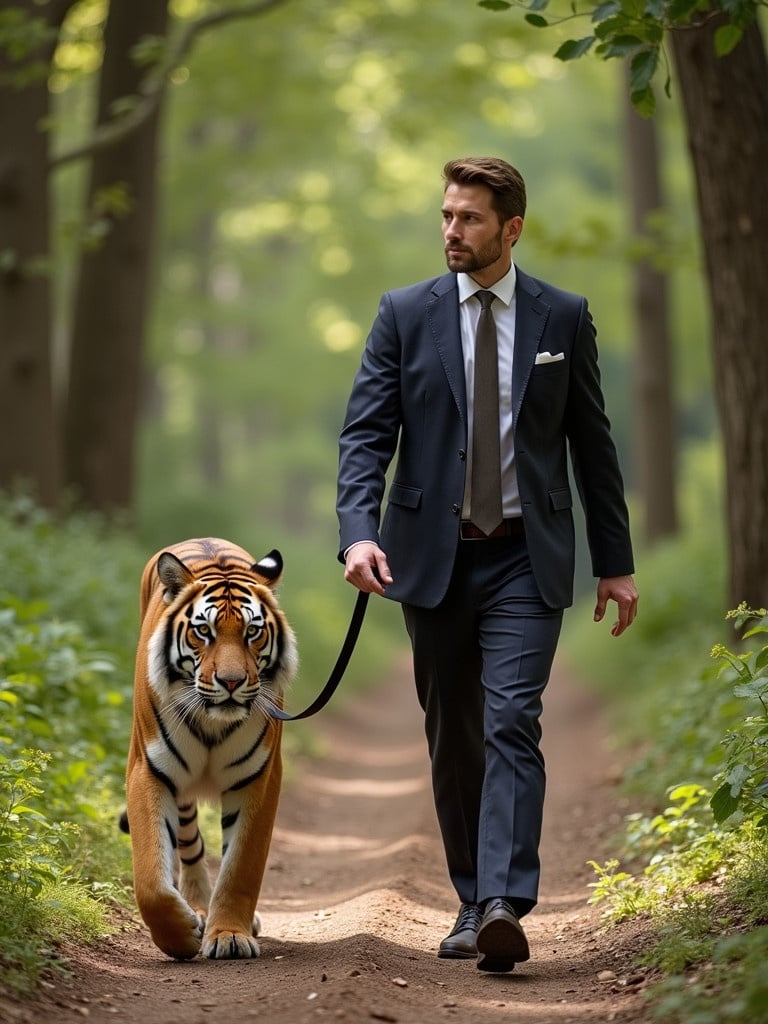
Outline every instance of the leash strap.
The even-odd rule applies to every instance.
[[[323,708],[329,701],[340,683],[355,647],[364,619],[370,593],[359,591],[345,639],[335,665],[324,687],[311,704],[302,711],[296,714],[290,714],[281,708],[273,707],[268,711],[271,717],[285,721],[290,721],[302,719],[312,716]]]

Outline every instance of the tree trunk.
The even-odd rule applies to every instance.
[[[53,40],[41,51],[32,52],[21,62],[14,61],[0,48],[0,139],[12,142],[0,147],[0,437],[0,486],[7,488],[23,482],[43,505],[55,506],[58,495],[58,459],[51,365],[52,299],[50,255],[50,200],[48,174],[49,142],[45,125],[50,108],[46,73],[29,73],[36,61],[47,67],[53,50]],[[30,0],[19,3],[30,18],[48,15],[54,33],[68,5],[45,11]],[[21,71],[25,84],[17,89],[13,80]]]
[[[688,139],[694,167],[711,308],[716,393],[724,445],[729,559],[728,599],[732,608],[743,600],[753,607],[768,605],[768,351],[763,310],[768,279],[768,203],[766,199],[766,169],[768,165],[768,68],[763,40],[758,23],[752,24],[731,54],[718,58],[712,38],[724,17],[701,14],[695,27],[673,32],[673,47],[686,115]]]
[[[676,432],[675,428],[673,374],[669,320],[668,284],[666,275],[654,267],[651,258],[644,256],[633,264],[633,298],[635,333],[633,416],[637,478],[644,514],[643,519],[644,537],[649,544],[676,533],[678,526],[676,495]],[[649,218],[664,207],[659,168],[656,121],[639,117],[632,106],[627,92],[624,109],[627,168],[632,228],[635,238],[653,241]]]
[[[221,487],[224,481],[224,445],[222,436],[221,407],[204,388],[199,396],[198,445],[201,478],[206,488],[212,490]],[[198,294],[207,304],[212,301],[212,260],[216,239],[216,228],[214,215],[208,211],[201,214],[194,236],[195,244],[194,252]],[[208,309],[201,319],[204,352],[214,356],[219,346],[218,330],[211,322]],[[199,151],[206,144],[208,133],[205,125],[199,125],[191,138],[191,152]]]
[[[92,157],[88,206],[95,204],[101,191],[122,183],[131,202],[128,212],[111,218],[110,230],[99,250],[82,256],[75,306],[65,438],[66,480],[84,506],[109,511],[131,509],[133,498],[135,438],[140,404],[143,358],[152,273],[152,259],[155,228],[159,110],[129,136]],[[98,125],[110,119],[114,103],[137,93],[145,70],[132,59],[133,48],[145,36],[166,37],[168,12],[166,0],[111,0],[107,21],[97,116]]]

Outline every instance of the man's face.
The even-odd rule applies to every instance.
[[[522,231],[523,218],[515,217],[501,224],[496,212],[492,207],[492,191],[484,185],[465,185],[449,184],[445,190],[442,211],[442,229],[447,265],[450,270],[470,274],[480,283],[491,284],[500,279],[508,270],[511,262],[510,249]]]

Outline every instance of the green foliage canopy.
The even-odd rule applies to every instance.
[[[602,0],[585,4],[571,3],[568,13],[558,13],[550,9],[550,0],[479,0],[479,6],[492,11],[505,11],[515,7],[527,11],[525,21],[538,29],[576,20],[590,20],[592,27],[591,33],[577,38],[569,38],[556,49],[555,56],[564,61],[576,60],[592,50],[602,59],[621,58],[630,61],[630,87],[632,104],[644,116],[652,116],[657,106],[652,82],[660,68],[664,68],[664,88],[669,96],[671,79],[668,60],[664,50],[665,38],[670,31],[684,30],[694,16],[709,16],[724,15],[726,20],[714,33],[714,43],[717,54],[722,56],[731,52],[741,39],[745,28],[755,20],[761,7],[765,7],[764,0],[720,0],[714,3],[698,0]]]

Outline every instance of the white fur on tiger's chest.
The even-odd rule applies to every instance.
[[[216,799],[224,792],[237,787],[260,772],[270,757],[273,747],[273,726],[259,713],[254,713],[248,721],[242,724],[226,739],[210,747],[193,735],[183,722],[178,722],[172,731],[166,730],[166,736],[160,735],[147,744],[147,753],[152,766],[172,782],[178,799],[184,796],[198,796]]]

